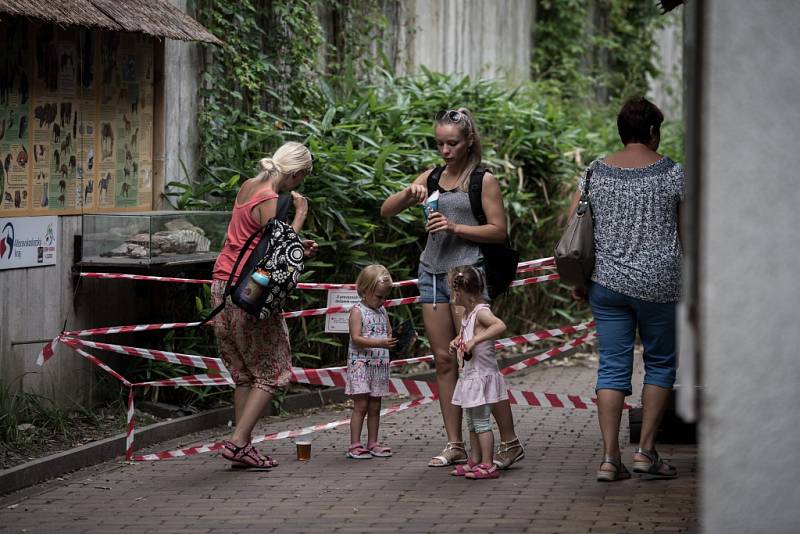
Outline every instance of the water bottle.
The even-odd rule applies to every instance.
[[[270,276],[265,270],[259,269],[254,272],[247,281],[240,294],[240,299],[245,302],[252,305],[257,305],[260,298],[264,290],[268,285],[270,280]]]

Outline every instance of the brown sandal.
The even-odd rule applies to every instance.
[[[621,461],[619,457],[615,458],[610,456],[605,456],[601,463],[601,467],[605,464],[609,464],[615,467],[614,471],[608,470],[598,469],[597,474],[597,481],[602,482],[613,482],[631,478],[630,473]]]
[[[677,478],[677,469],[673,466],[665,462],[658,454],[655,449],[649,450],[637,448],[634,454],[639,454],[646,457],[648,460],[640,461],[633,460],[633,472],[643,474],[642,478],[651,480],[658,479],[672,479]],[[666,471],[661,469],[666,468]]]
[[[263,455],[251,444],[240,447],[231,441],[225,440],[223,444],[222,456],[231,462],[231,468],[262,469],[270,469],[278,465],[277,461],[268,456]]]

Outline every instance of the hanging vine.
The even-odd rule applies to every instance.
[[[655,32],[665,24],[654,2],[638,0],[537,0],[534,30],[534,48],[532,56],[532,71],[534,79],[547,80],[557,85],[559,90],[569,97],[595,96],[601,103],[618,100],[635,93],[645,93],[648,87],[647,76],[655,77],[659,72],[655,62]]]

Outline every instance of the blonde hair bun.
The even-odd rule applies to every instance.
[[[275,151],[272,157],[263,158],[258,162],[262,171],[261,176],[265,179],[275,173],[283,175],[291,175],[301,171],[311,172],[312,167],[312,157],[310,151],[301,143],[291,141],[285,143]]]
[[[281,171],[280,167],[277,162],[274,161],[273,158],[262,158],[259,162],[261,169],[266,172],[271,173],[274,171],[280,173]]]

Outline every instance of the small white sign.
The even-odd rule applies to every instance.
[[[57,256],[57,236],[58,220],[57,216],[45,216],[41,217],[28,217],[0,218],[0,270],[33,267],[56,264]]]
[[[360,301],[360,298],[355,290],[345,289],[334,289],[328,291],[327,303],[327,307],[352,305]],[[349,312],[326,315],[325,333],[349,333],[349,327],[348,323],[349,317]]]

